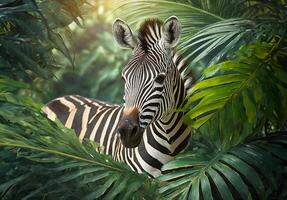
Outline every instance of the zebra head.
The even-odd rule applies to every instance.
[[[128,63],[124,68],[122,72],[122,77],[125,83],[124,106],[123,114],[118,126],[118,130],[122,142],[124,146],[131,148],[138,146],[142,138],[145,128],[154,121],[161,119],[172,111],[178,104],[175,89],[176,87],[180,87],[180,75],[173,61],[173,48],[178,44],[181,27],[177,17],[172,16],[163,22],[156,19],[151,19],[144,21],[141,25],[137,37],[133,34],[130,28],[124,21],[117,19],[113,25],[113,33],[116,40],[120,47],[133,49],[133,53]]]

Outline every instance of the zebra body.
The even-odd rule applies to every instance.
[[[140,173],[145,172],[154,177],[161,175],[161,166],[171,159],[180,152],[187,146],[191,133],[191,129],[183,123],[182,117],[184,113],[174,111],[184,102],[187,89],[190,87],[191,77],[186,71],[186,65],[184,60],[177,54],[171,51],[170,61],[167,62],[170,67],[173,71],[168,73],[169,68],[161,67],[160,62],[164,62],[169,58],[149,52],[159,44],[162,33],[162,25],[156,20],[152,20],[144,22],[139,38],[143,36],[142,41],[135,44],[134,51],[135,56],[123,71],[123,77],[128,80],[125,86],[126,93],[124,105],[114,105],[76,95],[64,96],[51,101],[42,109],[51,120],[59,119],[66,127],[74,129],[81,140],[87,138],[101,144],[104,153],[112,156],[115,160],[122,161],[129,165],[133,170]],[[129,120],[129,115],[134,115],[139,125],[136,129],[132,129],[131,133],[135,135],[142,135],[139,144],[133,148],[128,147],[120,136],[118,127]],[[158,79],[155,83],[151,83],[153,90],[146,88],[150,85],[147,80],[140,76],[145,73],[150,74],[151,80]],[[139,94],[153,97],[145,99],[141,99]],[[150,65],[156,65],[157,68],[150,70]],[[161,98],[161,95],[169,96],[160,100],[154,98]],[[163,78],[166,82],[165,84],[161,83]],[[135,66],[140,62],[140,66]],[[125,132],[124,128],[121,132]],[[142,128],[143,132],[139,132]]]
[[[73,128],[81,140],[85,138],[92,140],[100,144],[103,147],[101,151],[112,156],[116,160],[125,162],[135,171],[140,173],[145,172],[154,177],[160,175],[160,169],[164,163],[170,160],[173,156],[178,154],[187,144],[190,133],[191,130],[182,123],[182,113],[173,113],[166,117],[149,125],[143,133],[143,139],[138,147],[134,148],[127,148],[123,146],[118,136],[116,129],[124,107],[120,105],[111,105],[92,99],[90,99],[76,95],[70,95],[55,99],[46,105],[43,110],[53,122],[57,118],[68,128]]]

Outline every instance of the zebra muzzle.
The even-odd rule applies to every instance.
[[[140,144],[142,137],[143,133],[143,129],[139,126],[139,117],[138,113],[139,113],[137,108],[129,109],[130,108],[125,108],[123,112],[122,118],[120,121],[118,125],[118,132],[123,145],[128,148],[132,148],[136,147]]]

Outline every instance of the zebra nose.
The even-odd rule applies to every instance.
[[[130,148],[136,147],[140,143],[142,136],[142,131],[139,125],[139,110],[135,107],[125,107],[123,111],[122,117],[118,125],[118,132],[120,136],[120,138],[122,142],[125,147]]]
[[[118,131],[122,138],[126,138],[124,139],[130,138],[136,135],[138,131],[139,127],[137,123],[126,119],[124,121],[120,123],[118,127]]]

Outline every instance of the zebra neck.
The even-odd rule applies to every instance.
[[[172,137],[177,133],[179,129],[183,124],[183,119],[182,121],[183,113],[175,112],[173,113],[171,113],[165,117],[155,122],[155,126],[156,126],[162,130],[162,135],[168,142],[172,142],[173,141]]]
[[[183,123],[183,113],[173,113],[165,117],[160,120],[156,121],[150,126],[151,130],[149,134],[152,134],[152,136],[147,136],[157,141],[155,142],[154,143],[154,148],[159,149],[167,155],[172,156],[169,158],[171,158],[179,153],[186,148],[188,142],[191,135],[191,128]],[[157,154],[155,154],[155,157],[157,157]]]
[[[176,109],[180,107],[184,101],[186,93],[186,89],[185,89],[183,80],[181,79],[177,79],[174,89],[175,109],[159,120],[155,121],[153,124],[153,126],[156,131],[153,132],[155,138],[157,137],[162,139],[160,140],[164,140],[167,142],[161,142],[161,146],[162,145],[170,151],[170,155],[174,155],[178,153],[183,149],[184,149],[187,144],[188,139],[191,131],[190,127],[189,127],[183,123],[183,118],[184,114],[185,113],[176,111]]]

